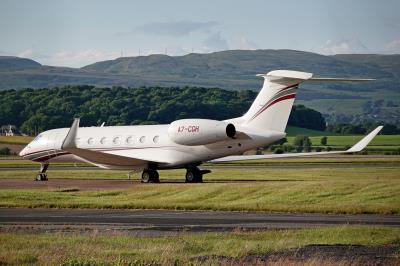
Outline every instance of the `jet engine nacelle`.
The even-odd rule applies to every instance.
[[[181,119],[183,120],[178,120],[171,123],[168,129],[168,134],[171,140],[178,144],[191,146],[198,145],[203,145],[220,141],[232,138],[234,138],[236,134],[236,129],[233,124],[215,120],[201,119]]]

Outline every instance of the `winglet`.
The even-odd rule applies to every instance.
[[[364,149],[369,143],[380,131],[383,127],[384,126],[379,126],[371,132],[366,136],[354,145],[349,149],[345,152],[358,152]]]
[[[79,126],[80,118],[75,118],[73,123],[66,137],[63,142],[61,149],[75,148],[77,147],[76,142],[77,133]]]

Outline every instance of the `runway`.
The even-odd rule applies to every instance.
[[[161,235],[176,232],[188,231],[195,232],[212,232],[229,231],[237,229],[248,230],[322,227],[338,225],[366,225],[400,227],[400,216],[370,215],[341,215],[319,214],[298,214],[251,212],[192,211],[154,210],[117,210],[95,209],[28,209],[0,208],[0,231],[14,231],[18,229],[23,231],[40,232],[65,231],[72,232],[96,230],[101,231],[120,231],[137,234]]]

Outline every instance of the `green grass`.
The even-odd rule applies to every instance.
[[[377,135],[371,142],[366,149],[370,150],[379,149],[391,149],[391,150],[400,148],[400,135]],[[327,139],[328,142],[326,146],[345,148],[347,146],[352,146],[364,137],[363,135],[356,135],[352,136],[328,136]],[[320,146],[321,136],[315,136],[309,135],[313,146]],[[288,143],[293,144],[295,137],[287,137]]]
[[[219,255],[239,258],[248,255],[261,255],[269,252],[285,250],[292,248],[297,248],[312,244],[358,244],[374,246],[400,243],[400,228],[387,228],[360,226],[340,226],[339,227],[291,230],[277,230],[250,232],[215,233],[193,234],[183,233],[176,236],[152,237],[122,236],[117,234],[104,236],[93,234],[87,236],[77,235],[51,234],[20,234],[0,233],[0,265],[58,265],[64,263],[82,263],[77,265],[84,265],[85,261],[91,265],[141,265],[151,263],[166,265],[196,263],[195,258],[201,256]],[[214,260],[211,264],[218,263]]]
[[[399,164],[393,166],[367,167],[353,167],[331,166],[326,168],[310,167],[266,168],[252,169],[228,168],[214,169],[213,173],[205,176],[206,183],[200,184],[169,183],[153,184],[134,184],[130,187],[112,191],[80,191],[62,192],[58,190],[40,189],[32,190],[0,189],[0,207],[45,207],[68,208],[114,208],[212,210],[243,211],[305,212],[332,213],[353,213],[400,214],[400,185]],[[108,178],[112,179],[127,178],[126,172],[120,171],[88,170],[72,171],[49,170],[49,178]],[[0,178],[23,178],[32,179],[34,172],[22,170],[20,171],[0,171]],[[184,171],[180,170],[160,171],[161,181],[176,180],[183,181]]]
[[[0,143],[3,144],[21,144],[25,145],[32,141],[33,139],[33,137],[25,136],[0,136]]]
[[[209,163],[203,164],[208,167],[217,167],[223,165],[263,165],[267,166],[294,165],[302,165],[306,164],[309,165],[342,164],[366,164],[387,165],[400,163],[400,156],[387,156],[343,155],[336,155],[333,157],[328,156],[312,157],[281,158],[271,159],[266,159],[247,161],[241,161],[213,164]],[[0,161],[0,168],[28,168],[37,167],[38,170],[40,166],[40,163],[19,158],[2,158]],[[85,167],[93,167],[92,165],[84,163],[51,163],[50,169],[57,169],[57,167],[71,167],[72,171],[74,166]],[[4,175],[0,175],[1,178],[7,177]]]
[[[3,168],[26,168],[37,167],[39,170],[40,164],[40,163],[19,158],[7,159],[9,158],[2,158],[4,159],[0,159],[0,169]],[[57,167],[61,166],[65,167],[69,166],[72,167],[77,166],[82,167],[87,166],[91,166],[91,165],[84,163],[64,163],[58,162],[56,163],[51,163],[52,168],[53,167]]]

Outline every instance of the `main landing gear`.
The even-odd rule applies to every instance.
[[[40,170],[35,179],[35,181],[45,181],[49,180],[47,178],[47,174],[46,172],[48,168],[49,164],[47,163],[42,163],[40,169]]]
[[[159,175],[157,171],[152,169],[145,169],[144,171],[143,169],[141,181],[143,183],[159,183]]]
[[[206,174],[212,172],[209,170],[202,170],[197,167],[192,167],[194,168],[187,168],[187,171],[185,177],[185,182],[188,183],[199,183],[203,182],[203,174]]]
[[[188,183],[199,183],[203,182],[203,175],[212,172],[209,170],[204,170],[200,169],[197,167],[189,167],[191,168],[187,168],[187,171],[185,177],[185,182]],[[160,182],[159,177],[157,170],[153,169],[144,169],[142,173],[141,182],[144,183],[158,183]]]

